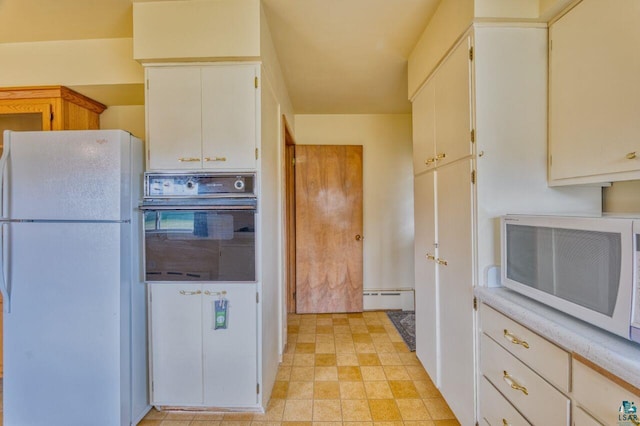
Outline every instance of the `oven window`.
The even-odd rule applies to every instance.
[[[145,211],[145,241],[146,277],[147,281],[255,281],[255,213],[251,211],[163,211]]]

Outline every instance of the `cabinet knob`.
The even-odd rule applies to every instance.
[[[636,153],[635,151],[633,152],[627,153],[626,155],[626,159],[627,159],[631,160],[636,158]]]
[[[206,157],[205,160],[207,162],[222,162],[227,161],[226,157]]]
[[[513,379],[513,378],[506,370],[504,371],[503,372],[503,379],[512,389],[523,392],[526,395],[528,395],[528,390]]]
[[[434,158],[429,158],[425,160],[425,164],[427,165],[431,165],[431,164],[435,163],[436,159]]]
[[[180,162],[197,162],[201,161],[200,158],[188,157],[182,157],[177,160]]]
[[[529,349],[529,344],[525,341],[520,339],[506,329],[503,330],[504,335],[503,333],[504,338],[514,344],[523,346],[524,348]]]
[[[426,257],[427,260],[435,260],[436,258],[435,256],[429,253],[427,253],[425,257]]]
[[[445,158],[446,158],[446,153],[439,153],[441,154],[437,154],[436,159],[437,160],[441,160]]]
[[[364,238],[359,234],[358,233],[355,237],[356,242],[357,241],[360,241]]]

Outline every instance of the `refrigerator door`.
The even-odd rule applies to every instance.
[[[5,132],[3,158],[3,217],[11,219],[56,220],[129,220],[132,210],[130,203],[131,153],[131,135],[121,130],[92,130],[86,131],[26,132]],[[141,180],[141,175],[133,178]]]
[[[131,423],[131,344],[130,315],[144,308],[144,299],[131,304],[131,289],[144,284],[131,281],[130,266],[131,248],[130,224],[110,223],[10,223],[6,232],[11,248],[8,258],[8,282],[12,304],[11,312],[4,315],[4,424],[37,426],[126,425]],[[143,400],[147,393],[142,389],[138,392]]]

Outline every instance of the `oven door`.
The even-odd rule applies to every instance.
[[[173,282],[192,281],[215,282],[254,282],[256,278],[255,269],[255,210],[182,209],[164,209],[145,209],[145,274],[147,282]]]

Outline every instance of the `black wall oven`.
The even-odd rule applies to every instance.
[[[254,282],[256,278],[256,220],[257,200],[254,188],[255,174],[185,173],[180,174],[146,173],[145,178],[145,195],[141,208],[144,212],[145,274],[147,282],[175,282],[192,281],[215,282]]]

